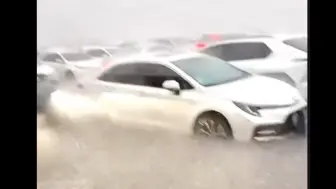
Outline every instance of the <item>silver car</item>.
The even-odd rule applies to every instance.
[[[39,53],[38,60],[41,65],[47,65],[53,68],[56,72],[61,80],[73,80],[80,75],[85,73],[85,71],[92,69],[97,69],[102,68],[103,64],[103,60],[96,58],[90,56],[76,49],[59,48],[57,49],[50,49]]]

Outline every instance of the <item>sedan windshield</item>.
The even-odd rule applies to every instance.
[[[307,37],[301,37],[299,38],[294,38],[286,40],[284,40],[284,43],[293,47],[302,51],[307,52]]]
[[[93,59],[92,57],[84,53],[79,53],[79,52],[77,53],[62,53],[62,56],[68,61],[85,61]]]
[[[208,56],[201,56],[197,57],[182,59],[171,62],[176,66],[198,82],[200,84],[204,86],[211,86],[223,84],[241,79],[250,76],[250,74],[237,68],[226,62],[217,58]]]

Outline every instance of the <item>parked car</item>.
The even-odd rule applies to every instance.
[[[49,101],[50,94],[54,91],[56,90],[58,84],[58,80],[52,67],[45,65],[39,65],[38,63],[37,68],[37,113],[44,112],[44,111]]]
[[[192,49],[202,49],[207,46],[215,43],[228,40],[232,40],[244,38],[249,37],[247,38],[252,38],[258,37],[256,38],[263,37],[270,37],[270,36],[266,34],[252,33],[207,33],[203,34],[195,40],[193,45],[194,45]]]
[[[233,36],[228,36],[219,41],[207,44],[206,43],[201,47],[199,47],[197,51],[219,58],[228,62],[237,67],[246,71],[274,78],[279,79],[297,88],[306,99],[307,97],[307,85],[303,84],[308,82],[303,78],[307,78],[307,53],[285,44],[281,41],[271,36],[250,35]]]
[[[48,49],[44,51],[39,53],[39,57],[38,57],[40,64],[47,65],[53,68],[57,73],[61,81],[74,81],[78,75],[85,74],[86,70],[98,69],[102,68],[104,63],[102,59],[92,57],[76,49],[62,48],[55,48],[51,49]]]
[[[87,54],[93,57],[98,58],[108,58],[112,57],[116,50],[116,47],[114,46],[107,47],[105,46],[84,46],[80,48],[82,49],[82,51]]]
[[[303,112],[307,105],[305,100],[301,96],[297,89],[286,83],[272,78],[251,74],[217,58],[197,53],[189,53],[187,54],[174,54],[156,55],[144,54],[121,59],[93,77],[82,79],[81,94],[85,94],[91,99],[95,99],[101,110],[112,118],[114,125],[141,128],[160,128],[178,132],[227,139],[233,138],[240,141],[248,141],[256,137],[282,136],[293,131],[304,122]],[[67,113],[71,117],[80,117],[80,111],[86,111],[82,103],[76,103],[82,105],[75,111],[67,110],[70,101],[75,104],[77,96],[72,99],[67,99],[64,90],[58,90],[51,95],[49,117],[58,117]]]
[[[307,53],[308,51],[308,42],[307,35],[303,34],[277,34],[279,35],[274,35],[275,38],[280,40],[284,43],[290,46],[305,52]]]

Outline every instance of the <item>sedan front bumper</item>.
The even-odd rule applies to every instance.
[[[301,101],[301,102],[293,106],[282,108],[263,109],[259,111],[261,116],[253,116],[241,111],[240,115],[236,115],[235,119],[230,118],[230,123],[233,128],[233,134],[235,139],[239,141],[249,141],[255,137],[264,135],[265,136],[275,136],[284,135],[291,132],[298,130],[297,125],[293,125],[290,121],[292,115],[296,113],[303,114],[303,113],[307,106],[305,101]],[[304,127],[303,125],[299,127]]]

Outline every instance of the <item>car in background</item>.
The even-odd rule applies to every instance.
[[[112,46],[111,47],[101,46],[85,46],[81,47],[82,51],[87,54],[95,58],[107,58],[112,57],[116,50],[116,47]]]
[[[303,34],[280,34],[278,35],[273,35],[275,38],[280,40],[284,43],[290,46],[305,52],[307,53],[308,46],[307,35]]]
[[[193,43],[195,42],[195,40],[191,38],[183,37],[167,37],[165,38],[157,38],[149,39],[150,42],[163,45],[170,49],[181,48],[188,46]]]
[[[307,97],[307,85],[305,85],[307,76],[307,53],[290,46],[271,36],[263,35],[246,35],[238,34],[236,35],[229,35],[215,42],[207,43],[198,43],[203,45],[197,45],[197,51],[209,55],[219,58],[226,61],[239,68],[249,72],[279,79],[297,88],[306,99]]]
[[[58,83],[57,75],[56,75],[54,70],[52,67],[45,65],[37,64],[37,112],[39,113],[44,111],[48,103],[49,99],[51,93],[57,89]]]
[[[217,58],[198,53],[178,54],[173,53],[164,55],[142,54],[138,56],[126,57],[117,61],[94,77],[82,79],[81,94],[86,94],[96,101],[102,110],[111,117],[115,125],[151,129],[161,128],[175,131],[179,133],[185,133],[227,139],[233,138],[242,141],[248,141],[256,137],[266,137],[284,135],[294,130],[301,124],[304,118],[302,113],[306,106],[306,102],[295,88],[281,81],[272,78],[251,74]],[[67,110],[70,100],[74,104],[79,104],[84,107],[83,103],[75,103],[77,97],[70,99],[65,98],[66,91],[58,90],[51,95],[48,117],[70,114],[65,117],[80,117],[80,111],[87,112],[84,108],[73,111]]]
[[[77,76],[81,74],[85,74],[86,71],[94,69],[98,69],[102,68],[104,63],[102,59],[92,57],[86,54],[81,51],[76,49],[62,48],[54,48],[52,49],[48,49],[40,52],[38,57],[38,61],[43,65],[47,65],[53,68],[58,75],[59,79],[62,81],[71,81],[75,80]]]
[[[227,40],[231,40],[244,38],[249,37],[269,37],[269,35],[262,34],[256,33],[205,33],[207,34],[202,34],[201,37],[197,38],[195,41],[193,50],[194,48],[199,49],[201,49],[211,44],[222,41]]]

